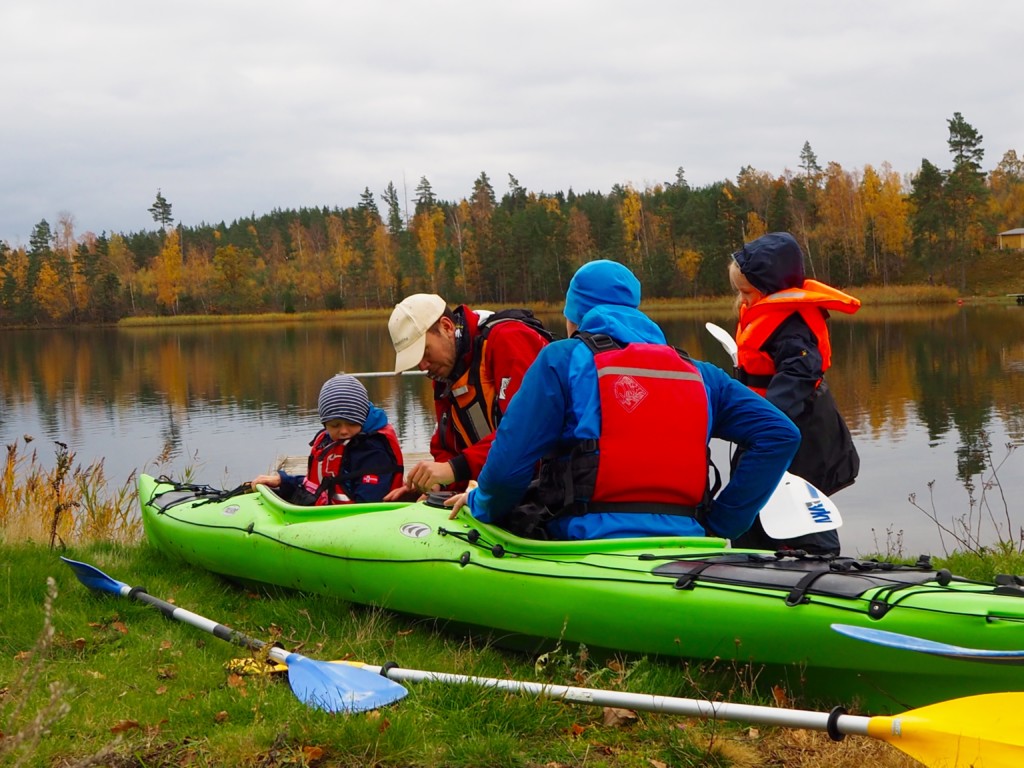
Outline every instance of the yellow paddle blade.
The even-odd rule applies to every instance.
[[[941,702],[893,716],[878,716],[870,718],[867,727],[868,735],[886,742],[932,768],[1021,768],[1024,764],[1024,728],[1021,723],[1021,713],[1024,709],[1024,692],[1012,692],[979,695]]]

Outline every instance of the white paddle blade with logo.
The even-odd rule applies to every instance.
[[[788,539],[808,534],[838,529],[842,524],[840,512],[830,498],[806,480],[787,472],[759,514],[763,529],[771,537],[777,539]]]

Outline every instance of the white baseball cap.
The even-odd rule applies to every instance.
[[[388,323],[389,332],[396,352],[395,372],[398,373],[418,366],[423,357],[425,348],[425,336],[428,330],[443,314],[447,306],[444,300],[436,294],[413,294],[395,306]]]

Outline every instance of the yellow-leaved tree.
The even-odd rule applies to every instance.
[[[137,268],[134,256],[121,235],[115,234],[110,237],[107,250],[107,271],[117,278],[120,285],[128,290],[132,314],[136,313]]]
[[[442,241],[444,230],[444,212],[439,206],[429,206],[415,215],[411,224],[411,229],[414,235],[418,253],[421,258],[430,292],[437,292],[437,253],[439,245]]]
[[[626,263],[638,272],[642,272],[646,253],[646,246],[643,203],[640,195],[630,184],[624,190],[619,207],[620,218],[622,223],[623,244],[626,257]]]
[[[45,262],[41,266],[33,292],[34,297],[39,307],[54,321],[61,321],[69,316],[73,308],[71,299],[57,272],[49,262]]]
[[[178,230],[172,228],[168,233],[163,247],[154,261],[154,276],[156,287],[156,302],[176,315],[184,278],[183,259]]]

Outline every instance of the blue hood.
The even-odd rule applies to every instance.
[[[362,432],[369,434],[380,430],[388,424],[388,419],[386,413],[380,408],[370,403],[367,417],[363,425]]]
[[[662,330],[657,324],[637,309],[620,305],[597,305],[588,311],[580,320],[579,329],[594,334],[606,334],[623,343],[639,342],[665,344],[666,339]]]
[[[748,243],[740,250],[733,254],[733,258],[743,275],[753,287],[763,294],[768,295],[789,288],[801,286],[805,279],[803,256],[798,243],[792,235],[786,232],[777,232],[767,234]]]

